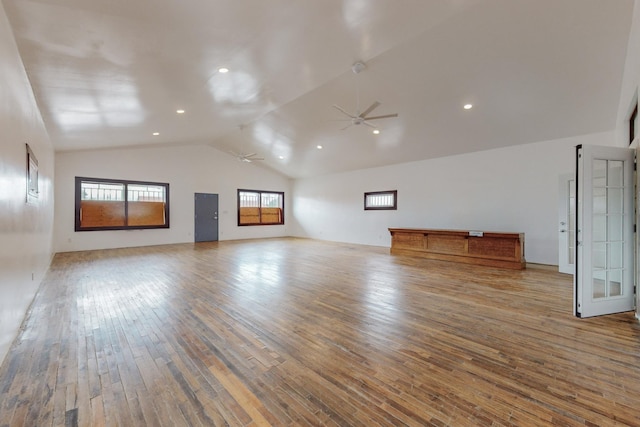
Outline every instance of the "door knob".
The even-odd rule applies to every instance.
[[[561,229],[560,232],[563,233],[567,232],[567,230],[563,229]]]

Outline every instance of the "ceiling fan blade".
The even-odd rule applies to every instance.
[[[345,130],[353,125],[352,121],[351,123],[350,123],[346,126],[340,129],[341,130]]]
[[[351,118],[355,118],[356,117],[352,115],[345,110],[339,106],[335,104],[334,103],[333,107],[341,112]]]
[[[378,119],[391,118],[398,117],[398,114],[396,113],[392,114],[390,114],[378,116],[370,117],[364,117],[365,120],[374,120]]]
[[[362,123],[372,128],[376,129],[378,128],[374,125],[365,120],[363,120]]]
[[[370,105],[366,110],[359,115],[359,117],[364,118],[372,111],[380,105],[380,102],[376,101]]]
[[[256,157],[257,153],[250,153],[248,154],[240,155],[239,158],[242,161],[246,162],[250,162],[260,160],[264,160],[264,158]]]

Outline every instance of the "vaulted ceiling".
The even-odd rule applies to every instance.
[[[245,0],[207,1],[185,0],[3,0],[31,84],[56,151],[166,144],[208,144],[224,152],[255,152],[266,160],[241,165],[269,167],[293,179],[612,130],[615,123],[634,0]],[[398,113],[399,117],[371,121],[381,132],[375,136],[365,123],[345,128],[344,114],[332,107],[335,103],[349,112],[361,111],[375,101],[381,102],[371,115]],[[352,65],[361,60],[367,67],[359,73],[352,72]]]

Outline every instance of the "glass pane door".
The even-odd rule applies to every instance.
[[[576,283],[576,299],[575,314],[581,317],[585,317],[632,310],[634,305],[633,284],[633,166],[633,151],[625,148],[585,146],[578,149],[578,176],[577,185],[578,207],[578,248],[577,257],[578,263]]]

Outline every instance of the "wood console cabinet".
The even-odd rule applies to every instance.
[[[388,228],[391,235],[391,245],[390,254],[414,256],[432,259],[495,267],[515,269],[523,269],[527,266],[524,257],[524,233],[511,233],[453,230],[420,229],[404,228]]]

